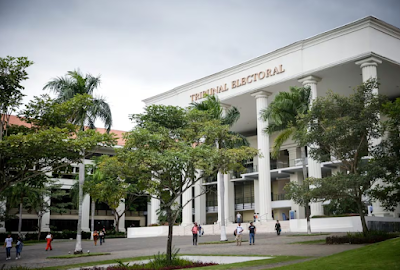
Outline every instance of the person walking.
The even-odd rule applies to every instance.
[[[104,232],[102,231],[100,231],[99,236],[100,242],[100,244],[101,246],[104,240]]]
[[[104,235],[103,238],[103,243],[105,243],[105,240],[106,230],[104,226],[103,227],[102,231]]]
[[[97,246],[97,242],[99,237],[99,235],[98,231],[94,231],[93,234],[93,238],[95,246]]]
[[[12,239],[11,234],[8,234],[7,238],[5,239],[4,246],[6,249],[6,260],[10,260],[11,258],[11,250],[13,242],[13,237]]]
[[[244,230],[242,226],[241,227],[241,223],[238,223],[238,225],[236,229],[235,230],[236,238],[236,242],[237,246],[241,246],[242,236],[242,234]]]
[[[253,221],[256,222],[257,218],[256,213],[254,213],[253,217]]]
[[[16,246],[16,260],[20,259],[21,251],[22,251],[23,243],[22,238],[19,236],[18,235]]]
[[[196,222],[195,221],[193,228],[192,226],[193,241],[193,245],[197,245],[198,235],[198,227]]]
[[[255,238],[256,230],[256,226],[253,225],[253,222],[250,222],[250,225],[248,229],[249,229],[249,240],[250,244],[248,245],[252,245],[252,242],[254,246],[255,242]]]
[[[241,221],[241,215],[238,211],[236,217],[237,219],[237,223],[240,223]]]
[[[198,236],[201,237],[202,235],[202,228],[200,224],[198,224]]]
[[[46,247],[46,251],[48,251],[48,249],[52,250],[52,247],[51,242],[53,241],[53,237],[51,233],[49,231],[46,237],[47,244]]]
[[[280,225],[279,221],[278,219],[275,225],[275,230],[277,231],[277,235],[280,235],[281,231],[281,223]]]

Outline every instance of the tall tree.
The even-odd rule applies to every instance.
[[[60,102],[64,102],[69,100],[78,94],[87,94],[93,96],[93,92],[100,84],[100,77],[95,77],[89,74],[84,75],[78,70],[73,71],[68,71],[66,76],[53,79],[46,84],[43,89],[49,89],[57,94],[57,100]],[[95,120],[98,118],[104,122],[107,131],[111,131],[112,121],[112,117],[110,108],[107,102],[102,97],[93,97],[93,102],[90,107],[83,108],[77,111],[72,122],[80,126],[83,131],[87,125],[91,129],[95,129]],[[79,166],[80,169],[79,174],[79,210],[77,234],[75,252],[76,254],[82,253],[81,234],[83,188],[85,173],[85,169],[84,160],[82,160]]]
[[[301,122],[304,127],[298,135],[298,139],[304,144],[318,146],[309,150],[310,157],[321,162],[332,159],[340,161],[337,165],[341,171],[328,177],[317,179],[309,179],[309,184],[315,186],[311,191],[313,200],[325,200],[341,198],[347,198],[357,203],[364,234],[368,232],[365,216],[365,208],[364,199],[368,192],[377,180],[374,172],[381,169],[365,158],[378,147],[374,141],[382,137],[384,131],[381,125],[380,116],[382,105],[387,101],[383,96],[374,94],[373,90],[379,88],[376,80],[370,80],[357,88],[353,95],[343,96],[330,92],[324,97],[317,98],[308,114],[304,115]]]
[[[171,261],[172,248],[173,226],[180,212],[191,200],[175,208],[175,202],[185,192],[193,187],[197,182],[210,175],[214,175],[219,171],[225,173],[231,170],[238,170],[243,167],[241,163],[242,160],[251,158],[257,155],[257,150],[249,147],[244,147],[232,149],[215,147],[215,140],[233,141],[238,138],[228,132],[229,126],[223,125],[208,112],[194,109],[188,110],[179,107],[156,105],[145,107],[145,113],[131,116],[137,124],[131,132],[125,134],[126,141],[124,148],[116,150],[116,157],[124,166],[125,174],[138,183],[138,187],[152,197],[160,200],[160,209],[166,213],[168,223],[167,258]]]
[[[21,83],[29,78],[26,69],[34,63],[29,61],[27,57],[14,57],[8,56],[5,58],[0,58],[0,142],[6,134],[7,130],[7,126],[12,113],[16,112],[22,103],[22,99],[25,95],[21,92],[25,89],[24,88]],[[1,159],[1,152],[0,157]]]
[[[216,95],[207,95],[204,101],[198,103],[196,102],[191,103],[191,108],[193,108],[202,111],[206,111],[210,114],[213,119],[220,121],[221,125],[226,125],[230,128],[238,121],[240,117],[240,113],[238,109],[233,106],[224,111],[222,105],[220,101]],[[221,199],[221,211],[220,215],[221,234],[220,241],[227,241],[226,230],[226,224],[225,209],[225,189],[223,177],[222,172],[218,172],[218,182],[219,180],[218,188],[219,188],[218,192]],[[229,131],[230,134],[235,135],[235,140],[232,141],[221,138],[216,138],[216,147],[221,148],[238,148],[242,146],[250,146],[247,138],[238,133],[231,131]]]
[[[291,138],[295,138],[295,135],[304,128],[299,122],[299,116],[306,114],[309,109],[310,99],[310,88],[306,87],[291,87],[289,92],[280,92],[266,109],[263,110],[261,116],[264,121],[268,121],[268,126],[265,130],[266,133],[271,134],[278,132],[278,134],[274,141],[272,156],[275,158],[279,156],[279,152],[282,145]],[[308,197],[294,196],[292,192],[288,192],[288,196],[298,204],[303,207],[305,207],[307,223],[307,230],[308,234],[311,234],[309,199]],[[303,179],[307,179],[306,154],[306,147],[302,144],[298,144],[301,150]],[[307,185],[302,187],[298,187],[302,190],[307,191],[309,187]]]

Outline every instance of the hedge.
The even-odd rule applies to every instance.
[[[63,230],[65,231],[57,232],[51,232],[53,236],[54,239],[76,239],[76,236],[77,232],[75,231]],[[120,233],[110,234],[106,234],[106,239],[109,238],[124,238],[126,237],[124,232],[118,232]],[[37,240],[38,238],[38,234],[36,233],[28,233],[26,234],[25,235],[25,240]],[[82,232],[82,239],[90,239],[91,235],[91,232]],[[8,235],[8,233],[0,233],[0,239],[5,239]],[[49,232],[42,232],[40,238],[41,239],[45,239],[48,233]],[[15,241],[19,235],[15,233],[11,233],[12,237]]]
[[[326,244],[370,244],[384,241],[390,239],[398,237],[398,234],[393,234],[382,232],[370,232],[365,236],[364,237],[363,233],[348,233],[347,235],[343,236],[332,236],[326,237]]]

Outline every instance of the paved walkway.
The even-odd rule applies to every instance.
[[[16,260],[14,255],[15,249],[12,249],[12,260],[6,262],[4,253],[4,263],[6,266],[19,265],[30,267],[44,267],[62,265],[67,265],[77,263],[106,260],[151,255],[157,254],[159,252],[165,252],[167,239],[166,237],[154,237],[150,238],[126,239],[107,239],[105,244],[101,246],[94,246],[93,242],[84,240],[82,244],[84,252],[111,252],[111,255],[75,258],[71,259],[46,259],[48,256],[67,255],[70,250],[72,254],[75,246],[75,241],[59,242],[56,239],[53,243],[53,251],[45,251],[45,244],[37,244],[30,246],[25,246],[21,255],[21,260]],[[248,242],[242,243],[242,246],[237,246],[233,243],[225,244],[218,244],[193,246],[191,243],[191,237],[176,236],[173,240],[173,245],[180,250],[180,254],[210,254],[217,255],[221,254],[250,255],[290,255],[320,257],[360,247],[362,245],[301,245],[289,244],[294,242],[323,239],[327,236],[316,236],[306,237],[302,236],[292,237],[284,235],[278,236],[275,234],[258,234],[256,237],[256,245],[248,245]],[[199,239],[199,243],[203,242],[218,241],[220,236],[204,236]],[[229,240],[233,240],[233,236],[228,236]]]

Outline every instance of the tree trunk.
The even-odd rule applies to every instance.
[[[363,231],[363,235],[366,236],[368,232],[368,228],[366,222],[363,210],[363,206],[361,200],[357,202],[357,203],[359,210],[360,217],[362,225]]]
[[[22,199],[19,206],[19,218],[18,231],[18,235],[21,236],[22,222],[22,208],[23,206]]]
[[[220,223],[221,231],[220,240],[223,241],[227,241],[226,231],[225,218],[225,211],[224,192],[225,188],[224,183],[224,176],[223,174],[219,172],[217,178],[218,176],[219,188],[221,190],[218,190],[219,195],[221,198],[221,208],[220,206],[221,212],[220,216],[221,218]]]
[[[304,185],[304,181],[307,177],[306,157],[305,152],[306,151],[305,147],[301,147],[302,168],[303,176],[303,183]],[[308,202],[303,206],[305,207],[305,211],[307,222],[307,234],[311,234],[310,214],[309,203],[310,202]]]
[[[173,223],[172,212],[171,207],[169,207],[166,212],[167,214],[168,228],[168,232],[167,249],[167,260],[170,261],[172,260],[172,247],[173,229]]]
[[[82,220],[82,211],[83,191],[83,187],[85,176],[85,170],[84,159],[82,159],[82,161],[79,165],[79,209],[77,231],[76,244],[74,254],[82,254],[82,242],[81,244],[82,236],[82,230],[81,226]]]
[[[39,214],[38,217],[38,240],[37,238],[38,242],[40,240],[41,230],[42,219],[42,215]]]
[[[120,218],[122,215],[120,217],[116,209],[114,209],[114,220],[115,228],[115,232],[119,232],[119,222]]]
[[[94,224],[95,208],[95,202],[93,198],[90,199],[92,199],[91,206],[92,210],[91,208],[91,240],[93,240],[93,234],[95,229],[94,228]]]

